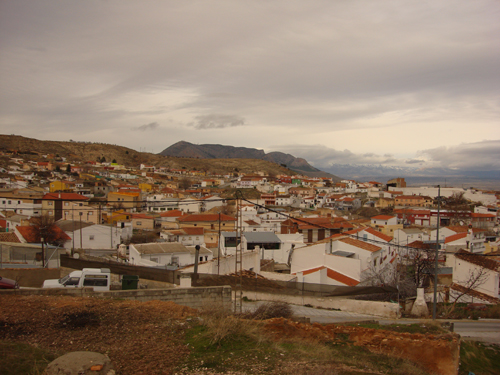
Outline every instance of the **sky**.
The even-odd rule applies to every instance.
[[[0,132],[45,140],[104,142],[156,153],[181,140],[197,144],[219,144],[285,152],[305,159],[318,168],[334,164],[364,164],[500,171],[500,2],[496,0],[418,1],[327,0],[237,1],[102,0],[72,1],[0,0]]]

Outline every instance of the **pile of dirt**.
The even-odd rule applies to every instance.
[[[332,342],[336,344],[352,345],[365,347],[372,352],[403,358],[419,364],[431,373],[444,375],[455,374],[459,364],[460,336],[451,333],[440,335],[435,335],[412,333],[414,334],[337,324],[322,325],[317,323],[307,324],[297,322],[282,318],[276,318],[265,321],[266,332],[270,334],[272,338],[279,341],[288,340],[296,340],[316,342]]]
[[[19,296],[0,296],[0,340],[22,342],[50,349],[56,352],[91,351],[109,355],[119,374],[134,374],[171,373],[172,369],[181,362],[184,357],[189,354],[189,350],[183,343],[185,329],[189,326],[185,319],[198,314],[196,310],[170,302],[154,301],[148,302],[105,300],[75,297]]]

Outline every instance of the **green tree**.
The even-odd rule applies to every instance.
[[[66,169],[66,173],[69,173],[67,174],[71,173],[71,165],[69,164],[67,164]]]

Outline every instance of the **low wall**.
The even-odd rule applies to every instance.
[[[230,306],[231,302],[231,287],[227,286],[221,286],[219,287],[174,288],[172,289],[156,289],[134,290],[124,290],[100,292],[95,292],[90,288],[58,289],[29,289],[7,290],[0,290],[0,296],[5,295],[20,295],[24,296],[33,295],[58,296],[62,295],[80,297],[114,298],[144,301],[156,300],[165,301],[171,301],[178,304],[194,308],[200,308],[209,304],[226,304]]]
[[[55,268],[51,269],[35,268],[14,268],[8,269],[4,268],[0,270],[0,276],[17,281],[21,287],[42,288],[43,283],[47,279],[60,279],[60,273],[59,269]]]
[[[163,282],[167,282],[173,284],[179,284],[179,271],[174,271],[149,267],[131,265],[105,261],[82,259],[75,259],[65,255],[61,255],[60,260],[61,267],[65,267],[80,270],[84,268],[109,268],[112,273],[123,275],[137,275],[141,279],[145,279]]]
[[[342,311],[353,312],[361,314],[373,315],[386,318],[395,319],[400,318],[400,312],[399,305],[394,303],[371,301],[367,301],[347,299],[335,297],[294,296],[265,293],[244,291],[243,291],[243,296],[253,300],[276,301],[281,301],[292,304],[299,305],[309,305],[316,307],[336,309],[340,309]]]

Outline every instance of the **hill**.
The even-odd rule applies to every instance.
[[[0,152],[17,154],[28,160],[46,160],[42,155],[52,155],[57,161],[64,157],[67,162],[78,163],[93,161],[103,157],[109,162],[115,160],[119,164],[128,167],[138,168],[141,164],[152,165],[174,169],[200,170],[212,174],[230,174],[237,172],[248,174],[261,173],[269,175],[293,175],[295,172],[274,162],[256,158],[249,158],[245,159],[237,158],[228,159],[224,157],[219,159],[211,158],[162,156],[164,155],[141,152],[122,146],[95,142],[84,142],[39,140],[21,136],[0,134]]]
[[[292,155],[279,152],[271,152],[266,154],[263,150],[256,149],[215,144],[209,144],[197,145],[184,141],[180,141],[163,150],[159,155],[169,156],[208,159],[256,159],[269,161],[286,167],[301,174],[313,177],[330,177],[337,181],[341,181],[339,177],[330,174],[313,167],[304,158],[297,158]]]

